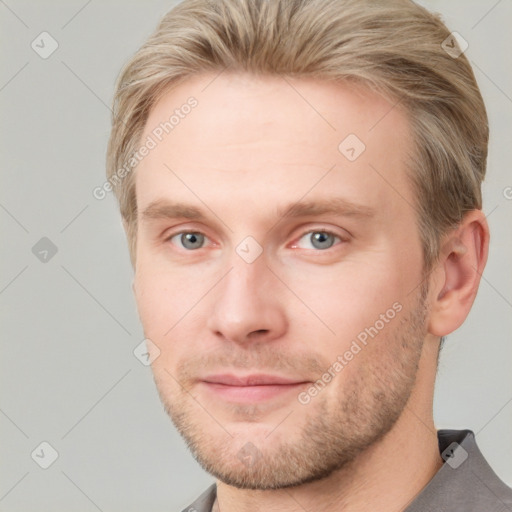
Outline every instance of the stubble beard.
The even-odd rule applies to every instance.
[[[233,438],[216,418],[205,413],[207,404],[200,404],[184,389],[175,397],[166,392],[165,377],[155,376],[155,382],[165,409],[195,458],[204,470],[226,484],[242,489],[265,490],[288,488],[323,479],[346,466],[367,449],[381,440],[392,428],[401,415],[414,387],[425,335],[426,303],[426,286],[419,291],[417,304],[403,319],[397,314],[397,324],[388,326],[370,343],[379,343],[379,350],[366,357],[344,382],[338,401],[333,403],[329,393],[320,393],[308,405],[297,405],[289,419],[296,431],[300,412],[306,412],[305,418],[300,424],[300,430],[292,435],[273,435],[266,440],[261,436],[251,436],[249,430],[243,440]],[[241,462],[240,447],[245,444],[252,453],[249,464]],[[257,415],[258,405],[233,409],[248,417],[252,411]],[[204,424],[197,422],[198,413],[203,418]],[[358,354],[350,364],[357,364]],[[328,386],[336,386],[336,378]],[[374,347],[364,347],[365,352]]]

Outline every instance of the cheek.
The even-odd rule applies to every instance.
[[[206,301],[202,300],[210,285],[208,279],[198,279],[196,272],[164,268],[152,262],[139,261],[134,280],[134,292],[140,319],[144,329],[145,336],[158,345],[163,354],[168,352],[172,346],[173,357],[188,345],[176,342],[185,338],[195,338],[197,329],[204,326],[205,308]]]
[[[383,366],[389,359],[391,346],[399,343],[396,333],[400,332],[405,313],[413,294],[408,297],[413,279],[401,272],[399,266],[392,266],[389,259],[379,263],[365,264],[360,261],[341,266],[327,276],[323,276],[321,272],[303,273],[296,283],[295,292],[308,307],[301,306],[295,312],[301,325],[292,322],[297,333],[292,337],[304,344],[304,351],[317,350],[323,361],[327,362],[337,382],[326,395],[338,393],[338,386],[357,376],[370,372],[378,360]]]
[[[144,265],[138,266],[134,281],[134,289],[135,297],[139,314],[146,336],[150,337],[160,338],[172,325],[174,315],[171,313],[176,310],[176,305],[179,295],[165,276],[160,273],[152,271],[146,271]]]
[[[306,325],[320,329],[326,339],[332,338],[334,344],[339,343],[343,344],[343,339],[353,337],[367,326],[371,325],[397,301],[403,301],[407,287],[399,271],[395,271],[387,262],[369,264],[360,259],[356,261],[347,261],[340,265],[329,268],[312,268],[307,271],[289,272],[284,279],[287,283],[293,283],[291,287],[295,295],[302,303],[299,308],[303,311],[297,320]]]
[[[168,370],[174,375],[175,370],[170,363],[179,356],[180,344],[173,342],[180,326],[176,312],[179,306],[179,294],[155,272],[137,272],[134,282],[134,289],[137,306],[145,337],[149,339],[157,348],[158,356],[154,358],[151,365],[154,376],[163,383],[169,380]]]

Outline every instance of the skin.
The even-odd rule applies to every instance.
[[[487,255],[488,228],[481,210],[467,213],[460,227],[444,236],[438,265],[425,278],[420,238],[413,208],[414,194],[406,177],[405,162],[411,143],[406,115],[381,97],[362,88],[316,80],[252,76],[226,73],[197,75],[167,92],[151,110],[143,138],[193,95],[199,103],[140,163],[136,172],[138,220],[134,291],[145,336],[152,341],[153,373],[162,402],[199,462],[218,479],[218,501],[215,507],[225,511],[373,510],[402,511],[441,467],[432,407],[439,339],[462,324],[474,300]],[[212,374],[248,375],[260,372],[294,379],[304,383],[263,401],[227,399],[204,382]],[[307,404],[298,399],[349,349],[358,335],[381,319],[383,327],[359,350]],[[304,200],[316,204],[337,197],[350,204],[350,209],[317,214],[311,210],[296,218],[279,214],[287,206]],[[350,162],[337,147],[350,134],[356,134],[367,149]],[[205,218],[189,218],[161,206],[166,201],[197,207]],[[330,231],[325,249],[314,241],[319,231]],[[263,252],[250,264],[241,255],[255,255],[259,245]],[[183,239],[182,232],[200,233],[199,238]],[[395,304],[395,314],[391,319],[386,315]]]

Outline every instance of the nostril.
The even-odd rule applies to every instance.
[[[249,336],[256,337],[260,336],[265,335],[270,331],[266,329],[261,329],[259,330],[258,330],[251,332]]]

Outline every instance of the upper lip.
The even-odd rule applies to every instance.
[[[269,385],[289,385],[307,382],[303,380],[286,378],[277,375],[261,374],[252,374],[244,376],[238,376],[231,374],[218,374],[209,376],[202,379],[204,382],[220,384],[231,386],[246,386]]]

